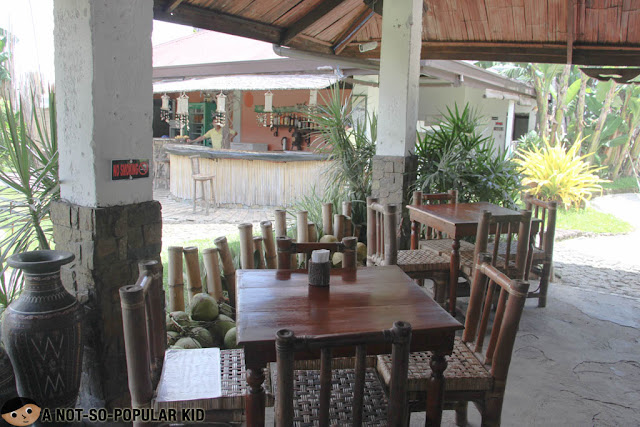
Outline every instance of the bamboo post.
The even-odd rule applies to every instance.
[[[334,216],[334,227],[333,234],[339,242],[340,241],[341,241],[344,236],[344,225],[345,219],[344,215],[336,214]]]
[[[185,260],[187,275],[189,303],[195,295],[202,292],[202,284],[201,280],[198,256],[198,248],[194,246],[185,247],[183,251]]]
[[[254,252],[254,259],[256,251],[258,254],[258,265],[254,267],[261,269],[265,269],[265,264],[263,250],[263,238],[259,236],[254,236],[253,238]]]
[[[286,217],[286,210],[275,210],[275,237],[286,237],[287,232]]]
[[[309,242],[308,215],[308,211],[298,211],[297,214],[297,243],[304,243]],[[306,264],[307,254],[298,254],[298,264]]]
[[[357,240],[353,237],[345,237],[341,240],[345,248],[344,250],[342,266],[346,269],[356,269],[357,263],[356,250]]]
[[[308,222],[308,231],[309,241],[312,242],[317,242],[318,240],[316,224],[312,222]]]
[[[208,248],[202,251],[204,265],[207,273],[207,282],[206,280],[208,294],[212,296],[216,301],[221,302],[223,299],[222,287],[219,263],[219,252],[217,248]]]
[[[150,352],[151,369],[152,373],[151,377],[152,381],[153,387],[157,386],[161,373],[166,345],[165,296],[162,279],[162,264],[156,260],[151,260],[138,263],[140,275],[147,275],[151,279],[147,284],[147,291],[145,295],[146,319],[148,328],[147,333]]]
[[[254,250],[253,239],[252,224],[248,223],[243,223],[238,225],[239,232],[240,236],[240,246],[241,264],[241,268],[246,269],[254,269],[253,250]]]
[[[345,228],[344,237],[348,237],[353,235],[352,224],[352,203],[349,201],[342,201],[342,213],[345,217]]]
[[[180,311],[184,311],[185,309],[184,295],[183,262],[182,258],[183,248],[179,246],[170,246],[168,249],[168,270],[169,300],[169,312]]]
[[[261,225],[262,235],[264,242],[265,249],[266,267],[269,269],[273,269],[277,268],[276,253],[274,237],[272,229],[272,225],[270,221],[263,221],[259,224]]]
[[[377,217],[375,210],[370,206],[374,203],[377,203],[379,199],[371,197],[367,197],[367,266],[376,265],[372,258],[377,255],[376,222]]]
[[[332,235],[333,231],[332,216],[332,203],[322,203],[322,212],[323,230],[323,234],[328,235]]]
[[[150,369],[149,348],[144,300],[144,289],[140,286],[131,285],[122,287],[119,290],[121,305],[129,388],[131,396],[131,403],[133,408],[150,408],[153,396],[153,389]]]
[[[219,252],[220,257],[222,261],[223,273],[226,280],[230,303],[234,308],[236,303],[236,273],[231,254],[226,237],[222,236],[215,239],[214,242]]]

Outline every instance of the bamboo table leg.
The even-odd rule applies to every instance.
[[[459,239],[453,239],[452,250],[450,262],[450,276],[449,283],[450,287],[449,304],[449,309],[450,313],[454,318],[456,315],[456,297],[458,280],[460,265],[460,255],[459,253],[460,243]]]
[[[439,426],[441,425],[444,397],[444,371],[447,366],[447,362],[442,352],[437,351],[433,353],[430,363],[430,366],[432,370],[431,378],[429,379],[427,391],[426,414],[425,427]]]
[[[265,378],[264,370],[267,366],[255,366],[251,367],[247,364],[246,376],[248,385],[249,386],[245,401],[246,419],[246,423],[247,427],[265,427],[265,392],[263,386]]]

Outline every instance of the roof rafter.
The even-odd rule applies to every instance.
[[[172,12],[168,12],[168,8],[175,2],[172,0],[154,0],[154,19],[186,25],[194,26],[200,28],[259,40],[271,43],[279,43],[283,30],[279,27],[274,26],[251,20],[187,4],[183,4],[177,9]]]
[[[295,37],[303,31],[328,14],[339,5],[347,0],[322,0],[320,4],[304,16],[287,28],[278,44],[287,45]]]
[[[356,20],[349,26],[349,28],[338,37],[338,41],[333,48],[336,55],[339,55],[346,47],[358,34],[369,20],[375,15],[375,12],[367,6],[365,6],[364,12],[360,14]]]

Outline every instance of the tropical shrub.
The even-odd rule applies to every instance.
[[[566,207],[574,206],[579,207],[587,202],[594,192],[603,191],[600,183],[604,181],[595,173],[602,168],[590,166],[585,160],[594,153],[579,156],[581,141],[577,141],[567,150],[563,144],[550,145],[546,140],[545,145],[541,148],[534,147],[530,150],[519,152],[515,161],[520,167],[523,178],[522,184],[527,188],[527,192],[540,199],[560,202]]]
[[[317,152],[326,153],[331,161],[326,172],[327,184],[326,196],[323,201],[334,202],[334,210],[339,208],[336,203],[343,201],[352,201],[352,220],[354,224],[361,224],[366,222],[366,197],[371,194],[372,169],[372,160],[376,150],[377,128],[377,119],[375,115],[365,117],[363,121],[354,120],[352,95],[345,96],[338,86],[333,86],[328,97],[311,112],[310,117],[316,124],[317,129],[315,146]],[[315,211],[309,211],[310,218],[321,217],[321,200],[313,204]]]
[[[467,104],[461,111],[456,104],[453,109],[449,108],[440,123],[429,130],[423,136],[419,135],[416,150],[418,166],[415,188],[429,193],[444,192],[453,189],[458,190],[460,202],[486,201],[509,207],[514,207],[520,190],[520,177],[516,166],[505,152],[495,149],[493,141],[490,137],[483,136],[479,131],[481,119]]]
[[[0,171],[0,230],[4,233],[0,240],[0,306],[6,306],[18,295],[22,282],[20,273],[13,269],[7,281],[5,273],[7,268],[5,261],[12,254],[35,249],[50,249],[49,243],[52,238],[52,229],[49,217],[51,202],[59,198],[58,157],[56,122],[55,95],[51,90],[49,96],[49,110],[46,118],[44,112],[37,108],[36,94],[31,92],[32,112],[25,111],[23,102],[16,108],[10,99],[5,96],[0,114],[0,148],[7,162]]]

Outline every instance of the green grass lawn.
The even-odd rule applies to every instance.
[[[638,182],[636,178],[632,176],[628,176],[619,178],[612,182],[606,182],[601,184],[605,192],[613,192],[617,193],[628,192],[639,192]]]
[[[632,225],[610,214],[603,213],[591,208],[577,210],[575,209],[565,210],[559,209],[556,224],[556,228],[566,230],[575,230],[596,233],[625,233],[634,230]]]

